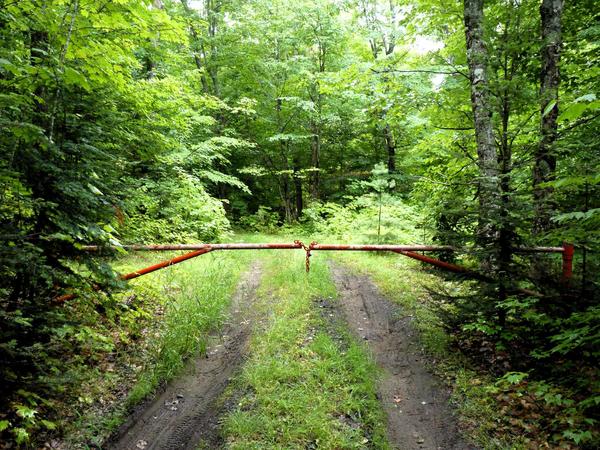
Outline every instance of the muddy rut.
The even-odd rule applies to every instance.
[[[182,375],[168,384],[164,392],[154,399],[142,405],[131,415],[106,448],[117,450],[185,449],[210,448],[220,447],[223,443],[219,431],[219,419],[226,407],[219,403],[220,396],[245,359],[252,328],[252,306],[260,280],[260,267],[256,262],[244,276],[232,300],[230,317],[220,333],[212,337],[206,356],[198,357],[190,362]]]
[[[410,321],[410,317],[402,317],[398,306],[384,299],[368,277],[356,275],[337,265],[331,263],[331,270],[339,295],[340,301],[334,303],[354,334],[365,341],[378,366],[384,371],[378,386],[378,395],[387,416],[388,439],[393,448],[405,450],[420,449],[473,449],[460,436],[455,420],[448,406],[448,393],[440,382],[427,371],[425,358],[418,349]]]

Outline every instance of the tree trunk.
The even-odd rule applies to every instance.
[[[282,197],[284,205],[285,217],[285,223],[292,223],[293,221],[292,205],[290,191],[289,175],[285,174],[282,181]]]
[[[553,180],[556,167],[556,156],[553,148],[557,137],[558,99],[558,91],[560,80],[559,66],[562,42],[561,33],[561,19],[563,7],[563,0],[543,0],[540,9],[543,42],[540,81],[541,139],[535,154],[533,173],[534,202],[535,214],[533,232],[538,235],[549,229],[552,207],[552,188],[539,186],[541,184]]]
[[[504,301],[512,289],[511,283],[513,279],[512,260],[515,232],[514,227],[510,220],[511,200],[512,143],[509,137],[509,123],[512,110],[510,85],[513,81],[516,66],[520,60],[520,53],[512,54],[510,50],[510,34],[512,16],[509,12],[504,26],[503,41],[503,55],[501,67],[504,83],[501,89],[501,104],[500,108],[501,120],[501,129],[499,158],[500,184],[500,194],[501,198],[500,209],[499,238],[499,258],[498,265],[500,282],[498,296],[500,302]],[[499,325],[504,326],[506,319],[506,310],[501,308],[498,312]],[[512,1],[509,7],[514,8]]]
[[[153,59],[151,55],[146,55],[144,58],[144,68],[146,75],[146,80],[153,80],[156,76],[156,63]],[[164,9],[164,4],[163,6],[162,0],[153,0],[152,4],[152,8],[161,10]],[[151,39],[152,46],[156,49],[158,45],[158,39],[154,38],[156,39]]]
[[[313,136],[311,140],[311,165],[313,170],[310,174],[310,193],[313,200],[318,200],[320,196],[320,165],[321,143],[322,104],[323,95],[320,90],[320,86],[318,78],[313,87],[313,91],[311,98],[315,105],[316,111],[316,117],[311,122],[311,129]],[[324,73],[326,68],[327,47],[319,41],[318,73]]]
[[[387,165],[388,171],[391,175],[396,172],[396,145],[393,133],[390,126],[387,120],[384,127],[384,135],[387,153],[388,160]]]
[[[384,137],[388,162],[387,160],[388,173],[392,174],[396,172],[396,144],[393,131],[386,117],[387,115],[387,107],[384,111]],[[396,42],[396,9],[393,1],[389,0],[390,24],[390,34],[387,39],[383,35],[383,46],[386,56],[392,55]],[[383,78],[385,89],[385,95],[389,97],[389,90],[388,79],[387,76]]]
[[[197,51],[193,51],[193,56],[195,64],[200,74],[201,83],[203,92],[207,94],[211,93],[206,74],[205,64],[202,57]],[[181,0],[181,3],[185,11],[189,18],[189,27],[191,38],[191,40],[195,46],[202,46],[201,38],[199,34],[192,21],[192,13],[188,4],[187,0]]]
[[[213,90],[212,94],[217,97],[221,96],[220,86],[218,78],[218,66],[216,65],[216,61],[218,50],[215,40],[217,35],[218,23],[218,16],[221,6],[221,2],[213,0],[206,0],[206,12],[208,21],[207,32],[209,42],[210,54],[208,64],[208,71],[212,84]]]
[[[396,39],[396,7],[393,0],[389,0],[390,23],[390,34],[388,38],[383,37],[383,44],[386,55],[391,55],[395,49]]]
[[[295,157],[293,167],[293,177],[295,192],[295,218],[299,219],[302,214],[303,210],[303,199],[302,180],[300,177],[300,172],[301,168],[299,159]]]
[[[376,3],[370,5],[366,1],[361,4],[362,12],[368,28],[372,33],[379,33],[378,37],[369,38],[369,43],[374,60],[377,60],[381,52],[387,57],[394,52],[397,36],[396,20],[397,12],[395,3],[391,0],[388,1],[389,14],[389,20],[386,24],[390,31],[387,35],[382,30],[378,24]],[[396,145],[393,131],[386,117],[388,108],[386,106],[381,114],[381,119],[383,123],[383,127],[377,127],[377,131],[383,131],[383,137],[387,158],[388,173],[393,174],[396,170]],[[389,97],[389,92],[388,77],[384,75],[381,80],[384,86],[384,94]]]
[[[498,157],[494,139],[492,123],[492,111],[489,100],[487,72],[488,56],[483,37],[483,0],[464,0],[464,15],[467,50],[467,59],[469,68],[471,89],[471,99],[477,147],[479,175],[479,212],[478,235],[479,244],[488,252],[483,261],[484,268],[488,270],[495,270],[497,261],[498,236],[496,222],[499,218],[499,176]]]
[[[319,199],[320,195],[319,189],[320,179],[320,151],[321,145],[320,132],[320,128],[316,122],[312,122],[312,130],[313,136],[311,142],[311,167],[313,170],[310,174],[310,181],[311,197],[315,200]]]
[[[504,88],[501,111],[502,117],[502,127],[501,146],[499,160],[501,201],[500,208],[499,241],[499,255],[498,266],[500,283],[499,286],[499,301],[504,301],[510,288],[512,255],[513,239],[514,234],[512,226],[510,222],[510,185],[512,165],[512,149],[508,139],[508,131],[510,112],[510,106],[508,88]],[[506,309],[499,309],[498,314],[499,324],[504,327],[506,319]],[[505,64],[505,81],[507,81],[507,64]]]

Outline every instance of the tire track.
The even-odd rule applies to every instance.
[[[341,298],[336,303],[352,332],[366,343],[379,367],[384,371],[378,386],[378,395],[387,416],[388,439],[393,448],[405,450],[419,450],[423,449],[440,450],[463,450],[476,448],[467,444],[460,435],[455,418],[452,414],[448,404],[449,395],[442,383],[427,371],[425,358],[415,345],[416,340],[408,317],[400,317],[399,307],[384,299],[367,276],[354,275],[342,267],[331,263],[331,273]]]
[[[183,375],[169,383],[163,393],[140,408],[130,416],[106,448],[116,450],[147,450],[196,449],[201,445],[211,449],[221,447],[223,443],[219,432],[220,425],[219,420],[226,407],[219,402],[222,393],[245,359],[255,317],[255,308],[252,308],[260,281],[260,265],[255,262],[240,283],[232,300],[231,317],[218,335],[214,336],[215,341],[207,350],[206,355],[190,361]]]

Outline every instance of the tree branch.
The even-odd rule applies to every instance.
[[[600,117],[600,113],[598,113],[588,118],[582,119],[569,126],[562,130],[558,131],[558,136],[562,136],[566,132],[570,131],[578,126],[582,125],[591,121],[592,121],[597,118]]]
[[[444,130],[466,131],[470,130],[474,130],[474,127],[443,127],[431,126],[434,128]]]
[[[456,71],[441,71],[425,69],[414,69],[410,70],[406,69],[390,69],[378,70],[371,68],[370,70],[375,73],[379,74],[384,73],[425,73],[434,74],[457,75],[461,75],[466,76],[462,72]]]

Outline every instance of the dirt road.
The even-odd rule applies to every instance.
[[[214,336],[213,343],[209,346],[206,356],[199,357],[190,362],[183,375],[169,384],[163,393],[150,402],[141,405],[129,418],[106,448],[117,450],[185,449],[212,448],[222,446],[218,421],[223,412],[224,406],[219,403],[219,399],[232,377],[243,362],[246,354],[253,320],[252,304],[255,298],[255,293],[260,281],[260,268],[258,264],[254,264],[249,272],[244,275],[232,302],[230,319],[219,334]]]
[[[383,375],[378,387],[378,396],[387,416],[387,429],[388,439],[393,448],[405,450],[456,450],[473,449],[461,437],[454,418],[448,406],[448,394],[445,388],[426,368],[426,359],[418,349],[409,317],[403,317],[398,306],[383,298],[368,277],[356,275],[337,265],[331,263],[331,272],[339,293],[339,301],[319,301],[320,308],[330,308],[340,322],[366,343]],[[219,428],[219,422],[229,407],[220,399],[232,376],[236,374],[247,354],[252,325],[258,320],[252,306],[260,279],[260,268],[256,263],[244,277],[233,299],[231,310],[231,318],[209,348],[206,356],[191,361],[185,373],[168,385],[165,391],[155,399],[140,406],[120,429],[115,439],[106,448],[119,450],[220,448],[224,444]]]
[[[381,296],[375,286],[368,277],[355,275],[338,265],[331,264],[333,278],[339,293],[339,301],[332,302],[335,308],[341,310],[345,320],[353,333],[365,341],[377,364],[384,372],[378,387],[379,398],[387,415],[388,439],[393,448],[405,450],[420,449],[445,450],[474,448],[462,440],[448,405],[448,393],[440,382],[427,371],[425,358],[418,349],[409,317],[401,317],[399,308]]]

